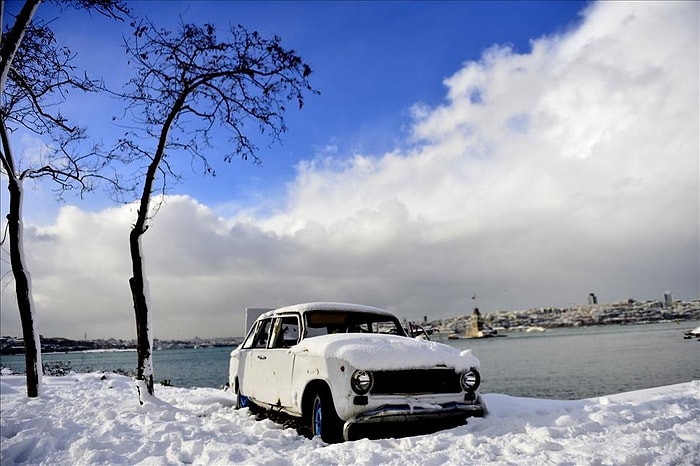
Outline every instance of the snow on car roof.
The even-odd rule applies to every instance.
[[[295,312],[303,313],[311,311],[329,311],[368,312],[395,317],[395,314],[383,309],[370,306],[349,303],[333,302],[312,302],[308,303],[303,303],[284,307],[273,310],[263,314],[264,318],[282,313]]]

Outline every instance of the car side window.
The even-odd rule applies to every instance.
[[[272,319],[265,319],[257,323],[254,332],[251,333],[244,343],[243,348],[247,349],[254,348],[266,348],[269,337],[270,328]]]
[[[288,348],[297,344],[299,339],[299,320],[297,316],[285,316],[277,319],[274,325],[273,332],[273,342],[270,348]]]

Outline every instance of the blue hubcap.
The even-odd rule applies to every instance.
[[[321,435],[322,423],[322,413],[321,404],[320,400],[316,400],[314,404],[313,413],[314,417],[313,422],[314,420],[314,435]]]

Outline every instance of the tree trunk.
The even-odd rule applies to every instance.
[[[10,198],[9,212],[7,216],[8,224],[11,270],[14,276],[17,300],[24,340],[27,389],[27,396],[38,397],[41,393],[42,370],[40,337],[37,331],[37,325],[32,294],[31,277],[24,263],[22,208],[23,199],[22,178],[16,172],[5,124],[5,110],[3,107],[1,124],[2,146],[3,150],[2,161],[8,180],[8,187]],[[9,30],[0,46],[0,92],[4,95],[7,76],[15,55],[21,43],[26,30],[40,3],[40,0],[27,0],[16,18],[13,27]],[[4,28],[4,0],[0,9],[0,23]]]
[[[133,275],[129,280],[135,311],[137,331],[137,351],[138,355],[137,376],[137,385],[139,392],[140,401],[143,405],[143,387],[149,396],[154,396],[152,353],[152,332],[148,307],[150,299],[144,267],[140,241],[141,237],[148,229],[147,221],[152,190],[159,164],[164,155],[169,129],[179,113],[182,109],[187,96],[191,89],[184,90],[175,103],[161,129],[158,146],[146,173],[143,190],[137,214],[137,219],[130,233],[130,247]]]
[[[0,49],[0,91],[4,93],[8,73],[15,55],[21,43],[28,26],[32,19],[41,1],[42,0],[26,0],[22,8],[16,18],[13,27],[7,33]],[[0,0],[2,4],[0,19],[0,25],[4,26],[3,20],[4,12],[4,0]]]
[[[146,281],[140,239],[146,229],[144,228],[145,218],[141,220],[142,216],[139,212],[139,219],[132,229],[129,237],[133,276],[129,280],[134,306],[137,335],[137,381],[142,383],[138,385],[139,393],[139,399],[142,405],[146,394],[153,396],[154,392],[152,355],[152,342],[148,304],[148,289]],[[147,393],[142,393],[144,388]]]
[[[8,179],[8,188],[10,192],[10,201],[9,214],[7,215],[11,266],[15,282],[17,302],[21,320],[25,350],[25,357],[27,388],[27,396],[32,397],[38,397],[41,393],[42,365],[40,339],[37,330],[37,325],[31,287],[31,277],[24,263],[22,208],[23,196],[22,181],[10,175]]]

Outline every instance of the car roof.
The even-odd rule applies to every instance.
[[[366,312],[385,315],[387,316],[396,317],[392,312],[380,308],[364,305],[348,303],[332,302],[311,302],[309,303],[304,303],[283,307],[265,313],[259,317],[268,317],[281,314],[297,312],[301,314],[312,311],[337,311],[360,312]]]

